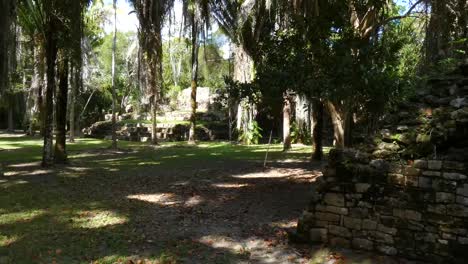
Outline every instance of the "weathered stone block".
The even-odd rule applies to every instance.
[[[462,171],[466,168],[464,163],[460,162],[452,161],[444,161],[444,169],[453,170],[457,170]]]
[[[381,224],[378,224],[377,229],[379,231],[387,234],[394,235],[397,233],[397,229],[395,228],[385,226]]]
[[[428,162],[426,160],[422,160],[418,159],[420,160],[414,160],[413,166],[416,168],[421,169],[426,169],[428,165]]]
[[[467,197],[468,197],[468,184],[464,184],[463,187],[459,188],[458,187],[456,191],[457,195],[461,195]]]
[[[388,255],[392,255],[392,256],[397,254],[398,252],[396,248],[390,246],[384,245],[379,245],[381,246],[377,246],[377,250],[382,253]]]
[[[377,227],[377,223],[378,222],[367,219],[364,219],[362,224],[362,228],[368,230],[375,230]]]
[[[377,231],[374,231],[373,233],[374,239],[378,242],[389,244],[393,244],[394,242],[393,236],[389,234]]]
[[[340,221],[340,215],[330,213],[320,212],[316,212],[315,216],[317,220],[323,221],[338,222]]]
[[[359,218],[364,218],[368,217],[369,213],[369,209],[367,208],[351,208],[349,212],[349,216]]]
[[[359,230],[361,229],[362,224],[362,220],[358,218],[346,217],[345,215],[344,220],[344,226],[348,228]]]
[[[429,204],[426,211],[438,214],[445,215],[447,211],[446,211],[447,209],[445,205],[438,204],[434,204],[434,205]]]
[[[323,242],[327,241],[327,229],[325,228],[311,228],[309,232],[309,238],[311,242]]]
[[[463,245],[468,245],[468,238],[466,237],[458,237],[458,242]]]
[[[439,203],[451,203],[455,201],[455,195],[451,193],[441,192],[437,192],[436,195],[436,202]]]
[[[339,207],[327,205],[317,205],[316,208],[317,212],[318,211],[328,212],[336,214],[344,215],[348,214],[348,209],[344,207]]]
[[[333,225],[329,225],[328,230],[329,233],[337,236],[346,237],[351,237],[351,232],[346,228],[341,226]]]
[[[367,183],[356,183],[355,186],[356,192],[360,193],[364,193],[365,192],[369,189],[371,185]]]
[[[456,191],[457,185],[458,184],[454,181],[452,181],[441,179],[434,179],[432,184],[432,188],[436,191],[443,192],[447,192],[451,193]]]
[[[458,235],[463,236],[467,235],[467,229],[461,228],[456,228],[444,226],[441,226],[440,228],[442,232],[454,234]]]
[[[464,217],[468,217],[468,207],[463,206],[465,205],[455,204],[451,204],[447,205],[447,215],[453,216]]]
[[[457,196],[456,198],[456,202],[459,204],[466,206],[468,206],[468,197],[461,196]]]
[[[415,233],[415,240],[419,241],[423,241],[433,243],[437,242],[435,241],[440,237],[437,234],[424,232],[425,233]]]
[[[340,237],[334,237],[330,239],[330,245],[332,246],[336,246],[348,248],[350,247],[350,241],[347,239]]]
[[[465,168],[465,164],[460,162],[448,161],[444,161],[443,166],[444,169],[457,170],[463,171]]]
[[[426,170],[422,172],[422,175],[427,176],[435,177],[439,177],[441,176],[441,172],[437,171],[434,171]]]
[[[438,160],[429,160],[428,163],[428,168],[431,170],[440,170],[442,167],[442,161]]]
[[[419,178],[418,176],[418,187],[421,188],[427,189],[432,187],[432,179],[428,177],[424,177],[420,176]]]
[[[404,169],[404,170],[403,174],[407,176],[419,176],[421,174],[421,170],[412,166],[406,166]]]
[[[447,233],[442,233],[442,238],[446,240],[456,240],[457,238],[457,236],[453,234]]]
[[[352,244],[353,248],[367,250],[369,251],[373,249],[373,242],[369,240],[360,238],[355,238],[352,240]]]
[[[460,173],[448,172],[444,172],[442,176],[444,178],[450,180],[464,180],[468,177],[465,175]]]
[[[345,203],[345,200],[343,194],[335,193],[326,193],[324,197],[324,202],[329,205],[340,207],[344,207]]]
[[[421,213],[418,212],[413,210],[405,210],[405,218],[411,220],[417,221],[421,221],[422,216]]]

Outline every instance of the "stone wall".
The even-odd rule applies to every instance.
[[[381,131],[367,142],[352,149],[330,151],[328,164],[324,170],[324,175],[313,186],[313,197],[309,206],[304,212],[298,223],[298,235],[307,241],[374,251],[389,255],[396,255],[422,260],[429,263],[467,263],[468,253],[468,77],[458,74],[442,78],[431,80],[425,90],[419,92],[413,100],[402,105],[386,118]]]

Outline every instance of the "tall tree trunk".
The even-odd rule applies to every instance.
[[[234,62],[233,79],[240,83],[250,83],[253,78],[253,61],[251,57],[241,45],[236,45],[234,48]],[[240,136],[244,127],[248,127],[252,124],[242,124],[243,121],[254,121],[247,118],[248,113],[247,109],[249,106],[243,102],[242,98],[239,98],[237,110],[237,118],[236,127]]]
[[[15,104],[13,102],[15,98],[14,95],[10,95],[10,97],[8,105],[8,124],[7,131],[10,132],[14,132],[14,106]]]
[[[198,22],[194,19],[194,15],[192,15],[192,46],[191,63],[192,67],[191,78],[191,110],[192,110],[190,118],[190,122],[189,139],[188,138],[189,143],[195,143],[196,139],[195,128],[196,130],[196,122],[197,100],[196,102],[197,94],[198,68],[198,57],[199,47],[197,39],[198,29]]]
[[[350,107],[347,107],[346,104],[340,105],[338,106],[327,99],[326,104],[329,113],[331,117],[334,131],[335,146],[340,148],[349,147],[352,145],[352,141],[353,117],[353,113]]]
[[[44,132],[44,142],[43,149],[42,166],[46,167],[53,164],[53,100],[55,85],[55,70],[57,51],[57,41],[55,37],[55,24],[58,22],[54,19],[48,18],[49,19],[47,27],[48,27],[46,37],[46,47],[47,81],[45,101],[44,114]]]
[[[353,142],[352,141],[352,135],[354,124],[353,116],[353,112],[351,109],[347,109],[347,110],[344,115],[345,116],[344,125],[344,146],[347,147],[351,147]]]
[[[113,0],[114,16],[114,32],[112,50],[112,66],[111,64],[112,72],[112,143],[111,147],[114,149],[117,149],[116,122],[116,102],[117,100],[115,82],[115,57],[116,49],[117,27],[117,15],[116,0]]]
[[[283,109],[283,151],[287,151],[287,150],[291,149],[291,137],[290,128],[291,124],[290,123],[292,111],[291,102],[291,98],[287,95],[284,96]]]
[[[33,103],[31,110],[29,124],[30,122],[30,134],[33,135],[38,121],[42,129],[42,125],[40,122],[42,121],[41,114],[43,110],[43,100],[42,96],[44,81],[43,83],[44,73],[43,56],[42,47],[42,43],[39,42],[37,37],[34,37],[33,58],[33,72],[31,82],[31,91]]]
[[[67,159],[66,146],[66,127],[68,88],[68,69],[69,65],[67,55],[62,50],[60,61],[58,67],[58,72],[59,84],[58,91],[56,99],[56,131],[55,153],[54,157],[57,164],[62,164],[66,163]]]
[[[340,111],[337,108],[332,102],[327,100],[326,103],[327,109],[329,113],[332,120],[332,122],[334,133],[335,146],[339,148],[343,148],[345,147],[344,142],[344,118]]]
[[[2,5],[0,9],[0,94],[5,91],[8,87],[9,83],[9,62],[12,56],[10,55],[11,31],[11,25],[13,21],[13,14],[14,6],[16,2],[15,0],[1,0]]]
[[[315,99],[312,103],[313,126],[312,130],[313,132],[312,136],[313,138],[313,144],[314,148],[313,157],[312,155],[313,160],[322,160],[323,156],[323,128],[324,124],[323,120],[324,108],[323,102],[319,99]]]
[[[69,119],[70,129],[69,133],[70,133],[69,137],[69,141],[73,143],[74,141],[75,143],[75,135],[76,111],[75,107],[76,95],[78,89],[78,85],[80,76],[80,68],[76,64],[75,67],[72,67],[71,77],[72,83],[71,82],[70,101],[69,105],[70,109],[70,115]]]

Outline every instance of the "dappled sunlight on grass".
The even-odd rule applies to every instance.
[[[28,182],[23,180],[0,180],[0,187],[6,188],[18,185],[21,185],[28,184]]]
[[[71,263],[117,263],[132,259],[136,264],[138,260],[149,259],[158,263],[165,259],[177,259],[177,263],[234,263],[230,260],[247,259],[250,253],[246,246],[249,242],[243,237],[224,245],[195,240],[208,234],[217,236],[222,240],[225,233],[240,232],[238,227],[243,219],[255,215],[258,219],[248,220],[250,224],[259,222],[259,214],[275,217],[275,220],[295,218],[294,214],[284,216],[274,205],[286,199],[277,198],[279,193],[284,197],[289,197],[280,182],[290,181],[285,172],[275,178],[274,173],[262,179],[232,177],[246,175],[260,176],[266,145],[243,146],[224,142],[201,142],[193,146],[183,142],[164,142],[155,147],[145,143],[120,141],[118,150],[109,149],[111,141],[95,139],[80,139],[75,143],[66,145],[70,161],[65,165],[58,165],[46,170],[40,168],[42,140],[38,138],[4,138],[0,136],[0,145],[12,144],[18,148],[0,151],[0,157],[5,175],[0,178],[0,256],[7,256],[7,263]],[[310,155],[310,147],[283,154],[281,144],[271,145],[269,160],[273,162],[288,158],[307,159]],[[273,192],[271,187],[280,184],[274,196],[263,196],[262,192]],[[291,181],[292,187],[301,191],[307,186]],[[299,178],[304,177],[294,170],[289,170]],[[278,164],[276,174],[286,166]],[[250,235],[250,226],[244,230]],[[286,164],[291,168],[297,165]]]
[[[229,188],[227,189],[236,188],[241,188],[251,186],[250,184],[246,183],[215,183],[210,185],[216,188]]]
[[[45,214],[44,210],[37,209],[39,210],[33,210],[17,212],[5,213],[0,214],[0,225],[11,224],[22,222],[27,222],[32,220],[35,218]]]
[[[80,210],[82,211],[75,212],[73,217],[70,218],[69,221],[72,227],[77,228],[100,228],[108,226],[118,225],[126,223],[129,219],[114,212],[106,210]]]
[[[156,194],[144,194],[130,195],[126,197],[129,199],[138,200],[151,203],[157,204],[161,206],[169,206],[179,204],[183,203],[182,202],[182,201],[178,196],[173,193],[160,193]]]

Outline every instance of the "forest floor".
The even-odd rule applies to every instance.
[[[164,143],[154,148],[143,143],[119,142],[119,150],[108,150],[109,142],[95,139],[81,139],[68,146],[69,164],[46,169],[40,168],[41,140],[17,134],[0,134],[0,161],[3,165],[4,177],[0,176],[0,263],[230,263],[340,263],[329,259],[331,255],[346,261],[341,263],[405,263],[398,260],[368,254],[308,245],[296,245],[288,243],[287,233],[294,230],[297,220],[309,199],[309,186],[320,174],[322,164],[310,162],[310,147],[299,145],[287,153],[282,153],[280,145],[273,145],[270,150],[268,167],[263,169],[263,160],[267,145],[241,146],[221,142],[203,143],[193,146],[182,143]]]

